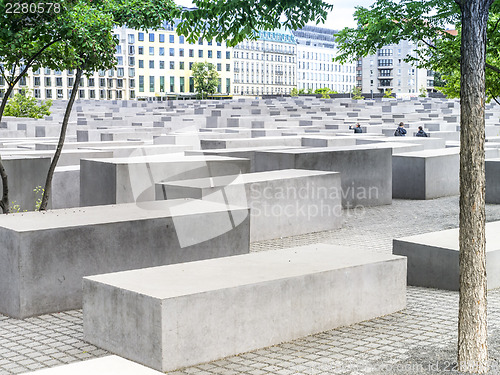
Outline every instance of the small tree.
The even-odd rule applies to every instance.
[[[384,91],[384,93],[383,97],[386,98],[393,98],[392,91],[391,89],[388,89]]]
[[[194,86],[196,90],[201,96],[202,99],[209,94],[215,94],[219,81],[219,75],[216,70],[212,63],[204,62],[198,62],[193,64],[192,69],[192,74],[194,81]]]
[[[426,88],[422,86],[419,90],[420,92],[419,97],[427,97],[427,92]]]
[[[16,93],[13,97],[9,99],[4,110],[4,115],[7,116],[21,117],[36,118],[38,119],[50,115],[51,112],[49,110],[52,105],[52,100],[47,100],[38,104],[37,100],[32,96],[31,96],[27,90],[23,90],[19,93]]]
[[[354,87],[351,92],[352,96],[352,99],[357,100],[364,100],[364,96],[362,96],[362,93],[360,88],[356,87]]]
[[[293,97],[297,97],[299,93],[299,92],[295,86],[291,91],[290,94]]]

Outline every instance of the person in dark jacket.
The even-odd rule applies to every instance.
[[[349,129],[354,129],[354,133],[363,133],[363,131],[359,123],[357,123],[355,127],[349,126]]]
[[[406,129],[404,127],[404,123],[402,122],[400,122],[398,128],[395,130],[394,135],[395,136],[405,136],[407,133]]]
[[[428,134],[424,131],[422,126],[419,126],[418,129],[419,129],[417,133],[414,135],[417,137],[428,137]]]

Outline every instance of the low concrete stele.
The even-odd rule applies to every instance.
[[[249,208],[232,207],[211,202],[187,200],[173,200],[120,205],[57,210],[0,216],[0,235],[3,240],[0,252],[0,313],[19,318],[79,308],[82,302],[81,281],[83,276],[225,256],[249,253]]]
[[[94,345],[163,372],[214,360],[370,319],[404,309],[406,305],[406,259],[388,254],[380,254],[329,245],[319,244],[203,261],[102,275],[84,278],[84,339]]]
[[[407,256],[408,262],[407,281],[409,285],[450,290],[459,290],[459,229],[451,229],[401,238],[393,240],[393,254]],[[486,223],[486,261],[488,281],[488,290],[500,287],[500,243],[500,221]]]
[[[485,199],[486,203],[499,204],[500,202],[500,158],[494,158],[485,160],[485,175],[486,179],[485,190]]]
[[[151,156],[136,156],[127,158],[97,159],[81,160],[80,179],[80,206],[88,206],[149,201],[153,201],[155,197],[155,182],[198,178],[225,175],[236,175],[249,172],[250,166],[250,160],[215,156],[152,155]]]
[[[446,148],[444,149],[428,150],[398,154],[392,156],[392,172],[393,182],[392,184],[393,198],[412,199],[431,199],[459,194],[459,148]]]
[[[339,228],[342,224],[341,187],[341,178],[340,173],[294,169],[243,174],[233,177],[228,176],[160,183],[156,185],[156,199],[170,199],[187,198],[200,199],[240,206],[250,207],[251,218],[250,233],[250,241],[257,241],[303,234]]]

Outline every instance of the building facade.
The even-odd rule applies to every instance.
[[[298,66],[297,85],[299,90],[313,90],[326,87],[334,91],[341,93],[350,92],[356,85],[356,64],[352,63],[340,64],[332,61],[337,53],[334,35],[336,31],[329,29],[312,26],[306,26],[303,28],[293,32],[296,38],[297,44],[297,54]]]
[[[249,95],[253,96],[290,94],[291,90],[296,86],[296,44],[294,36],[290,31],[282,29],[273,31],[259,31],[257,40],[247,40],[235,46],[233,51],[234,91],[235,95]]]
[[[380,93],[389,89],[398,96],[409,95],[418,95],[422,89],[426,91],[432,91],[434,87],[434,82],[433,73],[426,69],[422,69],[404,61],[407,56],[411,56],[416,57],[416,51],[418,46],[410,41],[402,41],[398,44],[385,46],[377,51],[377,55],[372,55],[361,59],[360,80],[363,93]]]
[[[192,64],[196,62],[212,62],[220,77],[217,92],[221,94],[229,94],[233,93],[232,82],[232,66],[231,50],[224,43],[202,40],[192,44],[188,43],[184,37],[176,34],[175,25],[165,24],[162,30],[144,32],[124,27],[115,29],[114,35],[120,40],[116,50],[117,65],[115,69],[96,72],[92,75],[82,77],[77,98],[84,99],[131,99],[164,100],[168,98],[187,96],[195,94],[194,83],[191,74]],[[69,99],[74,81],[75,71],[56,71],[42,68],[35,71],[31,70],[17,85],[18,90],[25,88],[32,90],[35,97],[41,99]],[[3,78],[0,82],[0,96],[4,94],[6,87]]]

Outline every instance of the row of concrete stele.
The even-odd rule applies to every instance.
[[[260,101],[139,103],[123,102],[79,102],[71,119],[67,141],[53,180],[52,210],[42,214],[29,212],[0,217],[0,233],[5,240],[0,253],[0,313],[19,318],[84,307],[84,339],[104,349],[162,372],[208,361],[388,314],[405,308],[407,284],[456,290],[458,282],[455,231],[394,240],[394,255],[383,255],[356,248],[341,248],[326,244],[249,254],[250,242],[341,228],[343,210],[391,204],[393,198],[426,199],[458,194],[458,109],[456,100],[369,101],[289,99]],[[56,131],[63,112],[60,106],[48,120],[7,119],[0,131],[2,139],[0,152],[11,182],[12,199],[21,204],[21,211],[38,198],[33,188],[43,184],[57,142]],[[495,169],[498,165],[498,107],[489,104],[487,115],[487,200],[500,194]],[[409,135],[421,124],[430,132],[431,138],[392,137],[395,122],[409,121]],[[495,267],[495,227],[488,225],[488,267]],[[355,134],[348,128],[359,121],[365,133]],[[492,277],[488,286],[493,287],[499,283]]]

